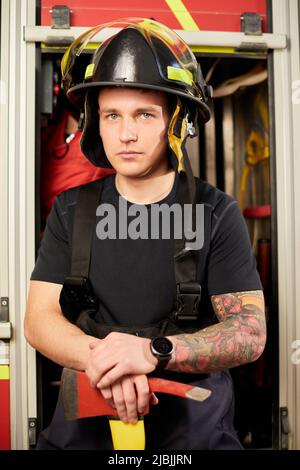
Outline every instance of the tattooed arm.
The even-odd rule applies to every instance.
[[[179,335],[170,337],[175,347],[175,355],[168,364],[167,369],[185,372],[202,373],[217,371],[227,368],[231,368],[242,364],[254,361],[260,356],[264,349],[266,338],[266,328],[264,308],[264,299],[262,290],[232,293],[211,296],[211,301],[219,323],[198,331],[197,333]]]

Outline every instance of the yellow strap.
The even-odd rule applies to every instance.
[[[246,164],[243,169],[243,171],[241,179],[240,190],[239,201],[240,209],[243,210],[244,208],[244,195],[246,187],[246,185],[248,177],[251,167],[247,164]]]
[[[263,96],[259,96],[258,101],[258,107],[259,111],[265,130],[268,130],[269,126],[268,112],[265,100],[264,100]]]
[[[134,424],[129,423],[125,423],[118,419],[109,419],[109,422],[111,431],[114,450],[145,450],[145,439],[144,420],[140,419]]]
[[[266,144],[264,136],[260,134],[257,131],[253,130],[249,133],[246,144],[246,163],[251,166],[255,166],[263,160],[269,158],[269,148]]]
[[[247,182],[250,172],[251,168],[264,161],[269,158],[269,147],[265,143],[265,139],[256,131],[252,130],[249,135],[246,144],[246,163],[244,167],[241,179],[240,189],[239,202],[241,210],[245,209],[244,208],[244,196],[246,189]]]
[[[184,30],[195,31],[199,31],[200,29],[193,18],[188,10],[185,6],[182,0],[165,0],[167,4],[178,21]]]
[[[181,105],[179,100],[177,100],[177,105],[172,117],[168,130],[168,137],[170,146],[176,156],[178,160],[178,168],[177,170],[179,174],[183,169],[183,163],[182,144],[186,134],[186,120],[184,119],[182,120],[182,124],[180,132],[180,137],[174,136],[174,128],[179,114],[181,110]]]
[[[10,376],[9,378],[9,366],[7,365],[0,365],[0,380],[9,380]]]

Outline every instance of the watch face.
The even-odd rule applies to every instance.
[[[164,337],[158,337],[153,339],[153,347],[157,352],[158,353],[162,355],[169,355],[173,350],[173,345],[171,342],[171,341]]]

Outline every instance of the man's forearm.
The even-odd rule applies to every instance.
[[[49,282],[31,280],[30,285],[24,323],[24,331],[26,339],[34,348],[53,361],[63,366],[80,370],[85,370],[90,351],[89,344],[96,339],[87,335],[77,327],[66,320],[62,313],[59,302],[62,285]]]
[[[41,353],[53,361],[63,366],[79,370],[85,370],[87,361],[89,354],[89,344],[96,339],[85,334],[77,327],[69,322],[60,314],[56,312],[45,311],[40,315],[42,320],[30,326],[29,332],[26,336],[30,344]]]
[[[266,337],[266,330],[263,299],[261,291],[255,291],[246,293],[225,294],[211,297],[215,311],[220,323],[211,326],[192,334],[185,334],[169,337],[175,345],[175,355],[169,363],[167,369],[195,373],[203,373],[217,371],[227,368],[231,368],[257,359],[264,349]]]

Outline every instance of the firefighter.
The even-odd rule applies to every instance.
[[[49,218],[31,281],[25,321],[25,334],[29,343],[47,357],[63,366],[85,371],[92,387],[98,388],[108,402],[114,405],[122,422],[134,424],[150,403],[150,413],[144,417],[147,450],[168,449],[241,449],[233,424],[234,406],[233,387],[228,369],[257,359],[264,350],[266,331],[262,289],[245,224],[235,200],[207,183],[193,177],[186,148],[186,140],[194,134],[198,122],[205,123],[210,117],[208,103],[210,94],[194,55],[187,46],[172,30],[152,20],[132,19],[111,25],[122,29],[101,44],[86,70],[80,70],[78,59],[85,46],[102,27],[94,28],[74,42],[62,60],[63,83],[69,99],[86,113],[81,143],[82,152],[94,165],[105,168],[113,167],[116,173],[106,177],[102,181],[67,190],[57,197]],[[67,422],[59,401],[51,423],[39,436],[38,449],[113,449],[107,419],[100,417]],[[157,397],[149,392],[147,377],[153,375],[200,386],[211,390],[211,396],[203,403],[162,395]],[[167,209],[174,208],[174,221],[181,210],[188,222],[171,223],[166,233],[164,225],[157,230],[152,214],[159,208],[163,224]]]

